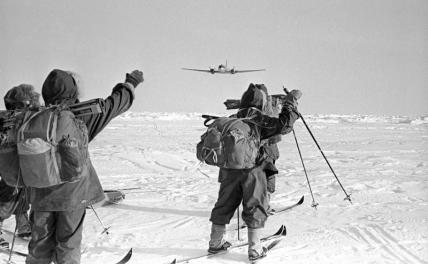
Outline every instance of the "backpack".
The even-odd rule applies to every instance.
[[[206,132],[201,136],[201,140],[197,145],[197,158],[202,162],[222,168],[233,169],[248,169],[253,168],[256,164],[257,157],[259,152],[260,140],[259,132],[257,128],[257,124],[249,118],[219,117],[214,120],[210,125],[206,124],[213,118],[207,119],[204,123],[208,128]]]
[[[5,179],[8,184],[14,186],[21,184],[28,187],[41,188],[49,187],[68,182],[76,182],[88,175],[89,158],[88,147],[88,132],[85,124],[80,120],[76,119],[73,113],[62,106],[54,106],[37,111],[26,111],[20,123],[15,130],[16,134],[16,152],[12,153],[11,158],[17,159],[12,155],[16,155],[18,160],[18,173],[12,175],[15,179]]]

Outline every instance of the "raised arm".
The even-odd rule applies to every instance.
[[[102,131],[105,127],[112,119],[125,112],[130,108],[133,102],[135,96],[134,93],[135,87],[137,87],[140,83],[144,81],[143,74],[141,71],[136,70],[129,74],[126,74],[126,78],[124,83],[119,83],[114,87],[110,96],[100,102],[101,113],[93,115],[84,116],[80,118],[85,122],[88,129],[89,135],[89,141],[91,141],[98,133]]]
[[[264,115],[261,116],[261,139],[265,139],[279,134],[286,134],[291,132],[293,128],[294,122],[299,118],[299,114],[297,108],[297,101],[303,94],[298,90],[294,90],[285,96],[283,102],[283,106],[278,118],[268,116]]]

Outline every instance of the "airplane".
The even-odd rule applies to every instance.
[[[216,69],[213,67],[209,67],[209,69],[207,70],[200,69],[184,68],[181,69],[185,70],[196,71],[209,73],[213,74],[217,73],[222,74],[229,74],[244,73],[248,72],[265,71],[265,69],[247,70],[238,70],[234,68],[236,67],[229,68],[227,65],[227,60],[225,64],[220,64]]]

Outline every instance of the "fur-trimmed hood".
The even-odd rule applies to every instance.
[[[42,91],[42,96],[44,101],[46,105],[50,105],[62,103],[75,103],[78,98],[78,88],[76,82],[71,73],[59,69],[55,69],[50,72],[43,84]]]
[[[268,96],[267,89],[264,84],[256,84],[250,83],[249,87],[248,88],[243,94],[240,101],[240,109],[254,107],[260,110],[262,110],[267,103],[268,99]]]
[[[21,84],[12,88],[8,91],[4,97],[4,102],[6,109],[11,110],[17,109],[25,107],[36,107],[40,106],[39,98],[40,94],[35,91],[33,86],[28,84]]]

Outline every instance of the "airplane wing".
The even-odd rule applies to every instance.
[[[260,71],[264,71],[267,69],[258,69],[256,70],[235,70],[234,72],[235,74],[238,73],[254,72]]]
[[[208,70],[197,69],[185,68],[181,68],[184,70],[196,71],[203,72],[212,73],[212,71]],[[215,72],[217,72],[216,70]]]

